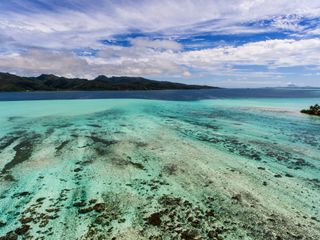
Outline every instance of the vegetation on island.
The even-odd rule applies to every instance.
[[[11,92],[16,91],[72,91],[117,90],[156,90],[179,89],[204,89],[215,88],[215,87],[199,85],[190,85],[165,81],[157,81],[139,77],[107,77],[102,75],[92,80],[77,78],[69,78],[43,74],[37,77],[23,77],[7,73],[0,73],[0,91],[4,92],[5,91]]]
[[[305,109],[301,110],[301,113],[312,115],[320,116],[320,105],[318,104],[313,105],[315,106],[310,106],[309,109]]]

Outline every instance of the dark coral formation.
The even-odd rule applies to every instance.
[[[155,235],[147,236],[151,239],[157,239],[162,236],[166,239],[183,239],[187,240],[206,239],[223,239],[222,235],[225,231],[223,227],[218,224],[215,217],[214,209],[210,208],[210,204],[205,208],[195,205],[189,201],[181,198],[168,195],[164,195],[158,200],[161,210],[157,212],[152,213],[148,216],[144,218],[146,224],[156,227],[159,231],[160,235]],[[209,204],[213,199],[211,197],[207,199]]]
[[[16,152],[14,157],[11,161],[6,164],[2,170],[2,173],[5,173],[11,169],[16,166],[16,165],[28,160],[32,155],[33,148],[40,136],[37,134],[32,134],[23,140],[13,148],[15,151]]]
[[[0,180],[5,189],[0,196],[1,206],[5,206],[0,214],[0,240],[21,239],[161,239],[257,239],[288,240],[295,239],[314,240],[316,233],[307,230],[319,229],[318,204],[312,197],[320,190],[320,181],[317,176],[318,166],[313,157],[293,147],[299,144],[305,149],[320,149],[320,137],[313,131],[319,127],[316,123],[304,122],[297,125],[292,119],[290,124],[281,119],[245,113],[235,110],[230,113],[224,110],[179,108],[177,112],[162,108],[151,107],[148,111],[149,121],[156,126],[140,134],[139,115],[134,115],[135,123],[121,111],[113,109],[79,117],[43,118],[25,125],[27,130],[19,131],[13,130],[0,138],[0,150],[8,154],[2,165]],[[241,179],[252,181],[261,193],[273,195],[280,189],[291,198],[308,204],[302,208],[293,204],[285,210],[294,214],[291,218],[284,215],[274,206],[273,211],[266,207],[263,197],[251,190],[246,192]],[[213,153],[218,149],[226,158],[239,160],[228,165],[218,165],[226,159],[218,159]],[[262,126],[256,134],[248,131],[257,121]],[[161,132],[164,128],[172,134],[168,138]],[[275,198],[275,205],[285,198]],[[277,138],[286,140],[278,145]],[[292,189],[297,190],[296,195],[290,193]],[[265,126],[271,133],[262,131]],[[241,129],[242,124],[247,124],[247,128]],[[44,149],[42,143],[50,150]]]
[[[301,110],[301,113],[307,114],[311,115],[320,116],[320,105],[316,104],[314,105],[309,107],[309,109],[305,109]]]

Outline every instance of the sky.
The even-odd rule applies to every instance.
[[[320,86],[320,0],[314,0],[142,0],[0,0],[0,71],[26,76],[36,76],[44,73],[70,77],[78,77],[92,79],[99,75],[116,76],[140,76],[157,80],[166,80],[191,84],[204,84],[223,87],[265,87],[294,85],[301,86]]]

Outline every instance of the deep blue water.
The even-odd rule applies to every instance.
[[[192,90],[164,90],[142,91],[71,91],[49,92],[8,92],[0,93],[0,101],[29,100],[66,99],[97,99],[120,98],[150,99],[165,100],[199,100],[204,99],[227,98],[320,98],[320,88],[261,88],[259,89],[214,89]]]

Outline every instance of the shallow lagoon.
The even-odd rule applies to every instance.
[[[176,101],[121,99],[17,101],[0,102],[0,167],[1,171],[0,190],[0,236],[25,239],[223,239],[320,239],[320,134],[320,119],[298,113],[300,109],[320,101],[320,98],[267,98],[235,99],[222,99],[191,101]]]

